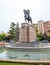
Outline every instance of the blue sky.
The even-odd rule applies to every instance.
[[[12,22],[16,23],[19,22],[20,24],[26,21],[24,21],[24,16],[23,9],[29,9],[30,11],[30,16],[32,17],[33,23],[37,23],[37,21],[42,20],[50,20],[50,0],[0,0],[0,33],[2,31],[7,32],[8,32],[8,31],[10,27],[10,23]]]

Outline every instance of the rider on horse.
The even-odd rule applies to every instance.
[[[30,11],[28,10],[23,9],[25,10],[23,10],[24,12],[25,22],[27,19],[29,23],[30,20],[32,24],[32,20],[30,16]]]

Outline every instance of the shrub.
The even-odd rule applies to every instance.
[[[42,34],[37,34],[37,38],[40,42],[42,39]]]
[[[1,33],[0,36],[0,41],[4,41],[3,40],[6,35],[3,33]]]
[[[50,34],[47,35],[49,42],[50,40]]]

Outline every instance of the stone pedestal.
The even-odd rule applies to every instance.
[[[36,38],[36,34],[35,29],[32,24],[26,23],[22,23],[21,26],[19,39],[19,42],[25,42],[23,43],[27,42],[31,42],[35,40]]]

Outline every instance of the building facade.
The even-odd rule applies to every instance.
[[[41,20],[39,21],[38,22],[38,27],[37,25],[38,30],[38,34],[43,33],[41,34],[47,33],[45,34],[50,34],[49,29],[50,31],[50,21],[45,21]],[[35,26],[36,26],[36,25],[35,24]]]
[[[45,21],[47,22],[44,22],[43,26],[44,24],[44,33],[49,34],[50,34],[49,29],[50,31],[50,21]]]

